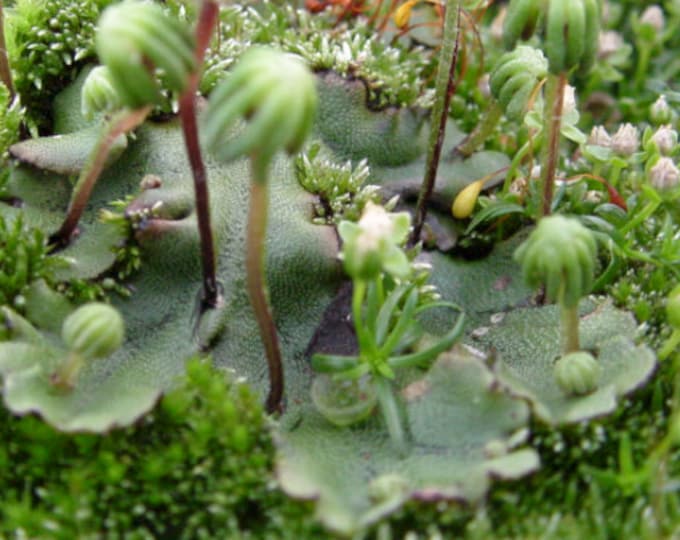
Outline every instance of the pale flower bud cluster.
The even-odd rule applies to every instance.
[[[360,251],[366,253],[378,249],[382,242],[391,238],[394,233],[394,223],[390,216],[383,206],[377,205],[369,201],[366,205],[364,212],[358,222],[360,233],[357,244]]]
[[[660,95],[656,101],[651,105],[650,110],[650,120],[654,123],[658,124],[662,124],[670,122],[672,117],[672,112],[670,108],[664,95]]]
[[[621,49],[624,45],[624,41],[622,35],[618,32],[610,30],[607,30],[600,33],[598,41],[598,58],[604,59]]]
[[[623,157],[627,157],[639,150],[640,140],[638,129],[629,123],[626,123],[619,127],[619,128],[612,138],[611,143],[612,150]]]
[[[652,135],[651,140],[655,145],[661,154],[667,155],[671,153],[676,146],[678,141],[678,133],[668,125],[663,125],[658,128],[656,132]]]
[[[647,7],[640,17],[640,22],[651,26],[658,32],[663,31],[665,26],[665,18],[662,10],[660,6],[656,5],[651,6]]]
[[[605,128],[601,124],[593,127],[589,136],[587,143],[591,145],[606,147],[611,147],[612,140],[609,134]]]
[[[649,171],[648,177],[651,184],[656,190],[666,190],[677,186],[680,181],[680,171],[674,163],[672,159],[668,157],[660,157],[654,166]]]

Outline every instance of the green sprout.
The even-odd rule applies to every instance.
[[[528,285],[532,287],[544,286],[546,299],[559,303],[562,340],[562,357],[555,366],[557,382],[566,394],[585,393],[596,389],[599,367],[592,355],[587,361],[580,350],[578,305],[580,298],[588,294],[592,289],[597,248],[593,233],[577,220],[559,215],[553,215],[542,219],[526,241],[516,251],[514,257],[521,264],[524,277]]]
[[[107,304],[98,302],[91,302],[80,307],[66,318],[62,327],[62,338],[69,350],[67,358],[52,375],[50,381],[55,388],[68,391],[75,385],[78,375],[82,369],[89,361],[109,356],[122,346],[125,331],[123,318],[116,309]]]
[[[267,223],[269,167],[276,153],[283,149],[290,154],[300,150],[312,127],[317,105],[315,81],[307,67],[298,57],[262,47],[255,47],[246,52],[230,75],[213,92],[206,115],[205,136],[208,146],[219,160],[228,162],[245,155],[249,156],[252,176],[248,217],[246,254],[247,286],[265,349],[269,368],[270,388],[266,406],[268,412],[281,411],[284,384],[280,350],[276,330],[267,298],[263,258]],[[232,128],[239,118],[249,118],[244,131],[232,139]]]
[[[324,380],[329,392],[336,392],[340,400],[332,407],[317,396],[316,380],[313,389],[314,400],[321,412],[335,424],[344,425],[356,422],[366,417],[377,400],[391,438],[397,449],[404,450],[407,439],[399,403],[394,393],[393,382],[396,370],[407,367],[427,365],[441,353],[449,349],[462,332],[464,317],[461,313],[454,327],[438,341],[430,346],[412,353],[400,354],[413,341],[417,323],[416,316],[427,309],[440,306],[462,311],[456,305],[429,297],[413,277],[413,267],[402,247],[408,236],[410,228],[410,213],[389,213],[382,207],[368,202],[358,223],[343,221],[338,225],[338,231],[344,243],[341,254],[345,271],[352,278],[353,286],[351,312],[360,354],[353,356],[315,354],[312,359],[313,369],[323,375],[332,375],[335,380],[335,387]],[[356,397],[355,403],[351,403],[351,395]],[[367,380],[373,388],[367,387]]]

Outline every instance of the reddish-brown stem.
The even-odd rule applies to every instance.
[[[377,4],[374,8],[373,12],[369,18],[367,24],[368,27],[373,27],[382,8],[382,5],[384,0],[378,0]]]
[[[202,309],[216,307],[220,301],[220,295],[216,277],[216,259],[210,217],[210,206],[207,179],[207,175],[201,153],[196,118],[195,101],[199,83],[201,70],[206,49],[217,21],[219,7],[215,2],[207,0],[203,2],[196,29],[196,46],[195,53],[196,67],[189,77],[186,87],[179,99],[179,111],[186,149],[193,177],[199,235],[201,244],[201,250],[203,281],[203,288]]]
[[[546,87],[544,114],[544,124],[546,131],[546,145],[544,149],[542,160],[541,180],[543,189],[542,216],[547,216],[551,214],[554,188],[555,173],[559,156],[559,145],[564,91],[566,83],[566,74],[561,72],[558,76],[549,75]]]
[[[445,134],[451,97],[455,91],[455,72],[459,50],[460,22],[460,2],[453,0],[447,4],[445,19],[444,34],[440,57],[436,85],[436,97],[432,112],[432,123],[428,147],[428,152],[426,170],[416,207],[414,225],[409,244],[414,245],[419,242],[427,211],[427,205],[433,191],[440,159],[442,146]]]
[[[395,0],[391,0],[388,8],[382,20],[378,26],[378,32],[380,33],[384,32],[390,19],[390,18],[396,7],[397,1]]]
[[[250,201],[247,230],[246,257],[247,286],[253,310],[258,324],[268,363],[270,387],[266,402],[266,409],[268,413],[282,412],[282,402],[284,386],[284,377],[277,333],[267,298],[264,269],[264,257],[267,221],[268,195],[266,172],[267,167],[258,162],[257,157],[252,157],[251,164],[253,177],[250,190]]]
[[[65,247],[69,244],[87,204],[97,180],[101,174],[113,143],[119,136],[133,130],[143,122],[151,110],[150,106],[134,110],[122,110],[112,118],[91,154],[75,186],[66,217],[59,230],[50,237],[49,244],[58,249]]]
[[[0,78],[9,91],[10,97],[9,103],[11,103],[15,96],[15,92],[7,52],[4,31],[4,22],[3,1],[0,0]]]

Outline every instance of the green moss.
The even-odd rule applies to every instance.
[[[234,383],[202,361],[194,360],[188,364],[186,379],[178,389],[165,396],[153,412],[134,426],[102,436],[88,434],[66,435],[57,432],[34,417],[15,418],[0,410],[0,489],[3,495],[0,505],[0,536],[59,539],[88,538],[321,538],[325,537],[312,523],[308,505],[287,500],[278,489],[272,474],[273,447],[265,417],[254,393],[246,385]]]
[[[20,131],[20,127],[25,115],[25,110],[20,104],[19,100],[10,101],[10,95],[8,90],[4,85],[0,85],[0,161],[7,160],[9,147],[19,139]]]
[[[23,307],[24,300],[22,294],[31,282],[37,279],[46,277],[50,272],[50,263],[47,259],[44,234],[38,229],[30,229],[24,226],[22,216],[20,215],[11,222],[0,215],[0,305],[13,305],[19,309]]]
[[[424,48],[405,46],[399,43],[389,44],[383,41],[377,31],[360,22],[355,22],[353,27],[341,26],[334,28],[335,18],[322,13],[314,15],[287,5],[282,7],[264,0],[257,8],[237,5],[226,6],[221,12],[220,37],[208,53],[201,88],[202,92],[209,93],[242,52],[254,44],[268,44],[302,56],[315,71],[332,70],[344,76],[361,78],[368,86],[370,103],[377,108],[392,105],[416,105],[429,106],[432,96],[428,91],[424,93],[427,77],[433,72],[433,55]]]
[[[15,87],[27,109],[30,121],[39,127],[47,126],[53,97],[73,79],[84,63],[94,57],[94,29],[101,10],[114,0],[17,0],[6,15],[8,55],[14,76]]]
[[[315,222],[321,223],[336,224],[343,220],[358,221],[365,204],[370,201],[378,204],[380,200],[379,187],[374,185],[364,185],[370,174],[369,168],[366,160],[362,160],[353,167],[350,161],[340,164],[319,154],[319,145],[313,145],[308,151],[297,156],[295,160],[295,169],[297,180],[305,190],[318,196],[320,201],[315,204]]]

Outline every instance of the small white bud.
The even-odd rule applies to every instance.
[[[660,95],[656,101],[651,105],[650,110],[650,117],[651,121],[657,124],[662,124],[667,123],[671,121],[672,112],[668,104],[664,95]]]
[[[638,150],[640,141],[639,140],[639,134],[637,128],[630,123],[626,123],[621,126],[611,139],[611,148],[618,154],[625,157],[631,155]]]
[[[676,166],[671,158],[665,157],[661,157],[649,171],[649,180],[652,186],[659,190],[665,190],[675,187],[680,181],[680,171]]]
[[[615,31],[607,30],[600,33],[598,41],[598,58],[603,59],[616,52],[624,46],[624,40],[620,33]]]
[[[369,201],[366,205],[362,215],[358,222],[359,227],[361,228],[360,245],[363,250],[368,252],[378,248],[381,243],[392,235],[394,231],[394,224],[388,213],[383,206],[377,205]]]
[[[661,8],[657,5],[654,5],[647,7],[640,17],[640,23],[645,24],[651,25],[658,33],[664,30],[665,24],[665,20],[663,12]]]
[[[652,135],[651,140],[662,154],[668,154],[676,147],[678,140],[678,133],[668,125],[663,125],[658,128],[656,132]]]
[[[606,129],[602,125],[598,125],[593,127],[589,136],[588,140],[588,144],[593,145],[605,147],[610,147],[612,140]]]

